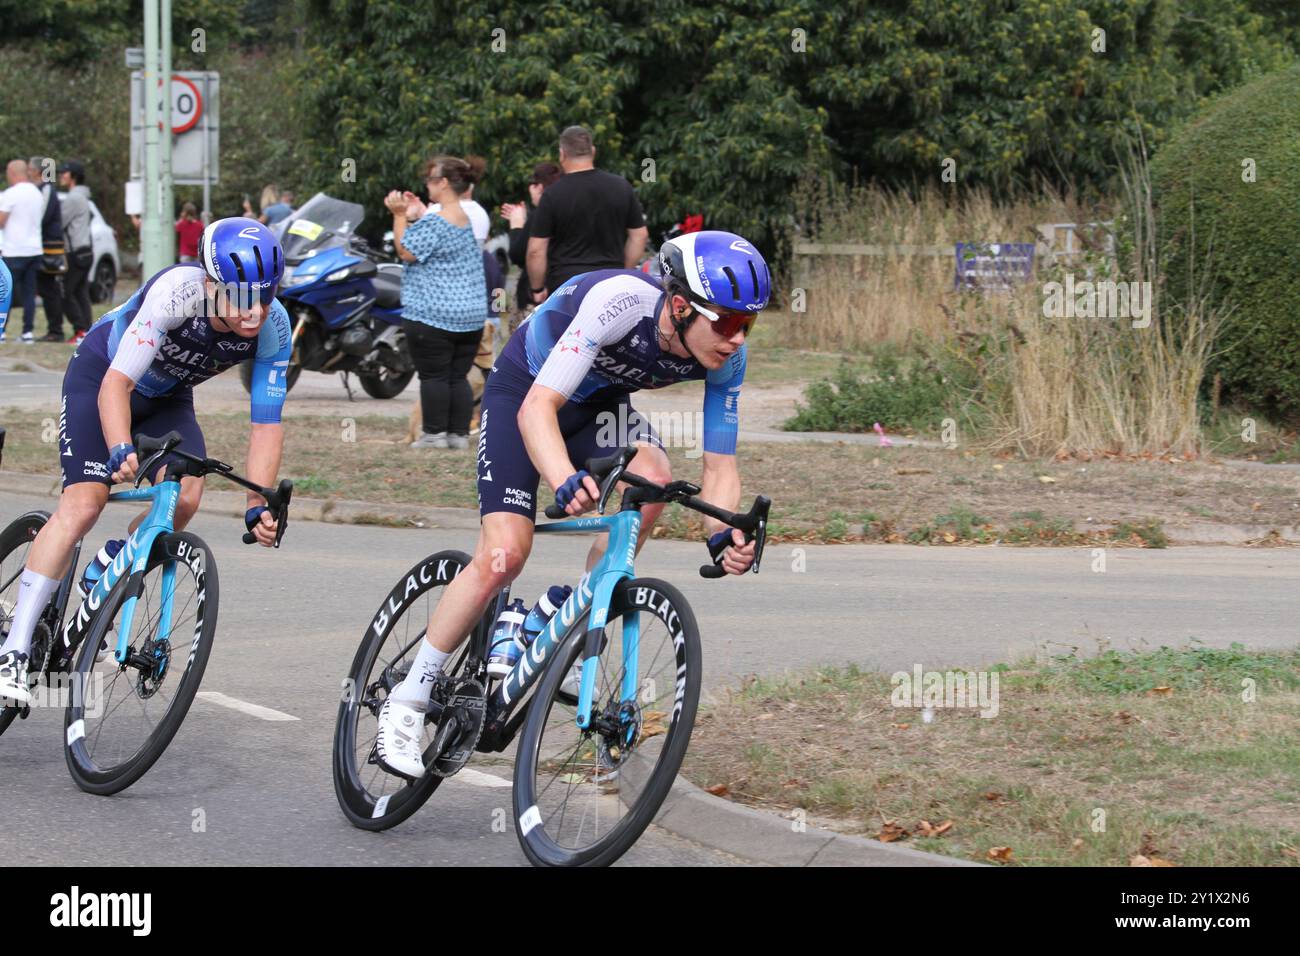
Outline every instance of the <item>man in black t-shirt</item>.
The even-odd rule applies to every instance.
[[[566,174],[546,189],[532,218],[527,251],[527,271],[534,302],[541,303],[551,291],[573,276],[600,269],[635,268],[643,253],[648,235],[642,210],[631,185],[622,177],[594,168],[595,149],[588,130],[573,125],[562,132],[559,145],[560,163]]]

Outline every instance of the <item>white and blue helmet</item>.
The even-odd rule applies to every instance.
[[[771,277],[766,261],[753,245],[737,234],[716,230],[704,230],[678,236],[664,243],[659,252],[659,262],[664,289],[669,295],[682,294],[711,319],[717,318],[711,306],[723,311],[757,313],[767,306],[771,292]]]
[[[265,304],[270,304],[284,272],[284,256],[279,242],[270,228],[254,219],[243,217],[231,217],[212,222],[204,229],[199,245],[199,260],[208,276],[227,287],[248,290],[246,297],[250,302],[254,294]]]

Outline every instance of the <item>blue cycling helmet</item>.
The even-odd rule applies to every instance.
[[[279,242],[269,227],[253,219],[245,217],[231,217],[212,222],[203,231],[199,245],[199,259],[206,272],[212,279],[229,287],[236,287],[257,293],[263,304],[269,304],[284,273],[284,256]]]
[[[767,306],[771,291],[770,271],[762,255],[743,237],[727,231],[706,230],[678,236],[664,243],[660,250],[659,261],[665,291],[670,295],[679,294],[691,301],[699,312],[716,322],[717,314],[709,305],[725,311],[757,313]]]

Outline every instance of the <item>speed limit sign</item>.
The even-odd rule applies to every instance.
[[[198,87],[188,78],[173,74],[170,86],[172,121],[172,131],[175,136],[188,131],[197,124],[202,112],[202,99]],[[159,103],[159,111],[161,115],[163,103]],[[160,78],[158,84],[161,88],[162,82]]]

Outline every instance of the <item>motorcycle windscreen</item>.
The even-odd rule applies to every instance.
[[[332,198],[323,193],[319,193],[275,226],[287,260],[301,259],[310,252],[343,244],[358,227],[364,216],[364,209],[360,204]]]

